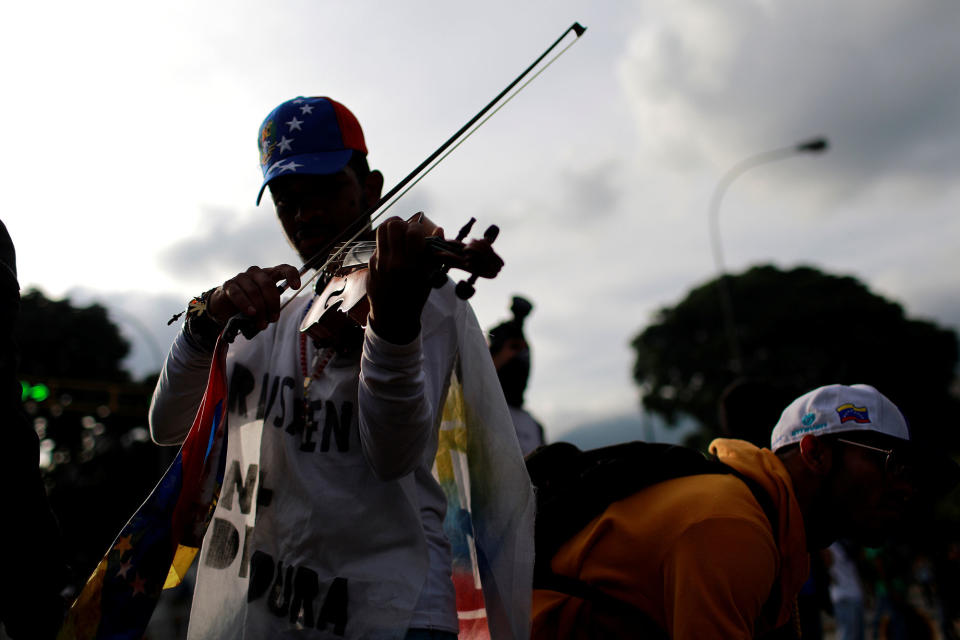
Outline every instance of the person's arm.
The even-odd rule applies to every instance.
[[[182,443],[192,425],[205,390],[213,353],[212,349],[191,338],[186,329],[182,329],[176,338],[168,354],[152,397],[148,418],[151,437],[159,445],[177,445]]]
[[[364,452],[376,475],[384,480],[397,478],[413,471],[421,462],[424,450],[435,422],[434,411],[428,398],[421,337],[405,345],[396,345],[384,339],[368,326],[364,342],[358,395],[360,436]]]
[[[434,350],[439,342],[435,339],[426,346],[421,335],[421,317],[431,291],[428,280],[431,265],[425,254],[425,238],[438,231],[416,221],[408,223],[398,218],[390,218],[377,228],[377,249],[371,258],[368,291],[370,311],[364,342],[358,398],[360,437],[364,452],[376,475],[382,479],[393,479],[411,472],[421,463],[425,447],[436,422],[435,412],[439,404],[438,396],[445,381],[436,361],[453,358],[442,353],[429,353],[430,366],[425,367],[424,349]]]
[[[687,529],[675,542],[673,550],[664,563],[664,608],[670,637],[676,640],[711,638],[722,640],[750,639],[754,637],[754,626],[770,594],[777,574],[778,554],[769,530],[758,523],[738,517],[708,519]]]
[[[152,440],[161,445],[176,445],[182,443],[191,427],[205,390],[216,338],[226,321],[238,313],[246,315],[257,330],[263,330],[280,316],[280,294],[276,282],[285,278],[293,290],[299,288],[300,280],[297,268],[285,264],[264,269],[253,266],[200,297],[196,310],[192,304],[183,328],[175,340],[167,357],[152,398],[148,418]]]

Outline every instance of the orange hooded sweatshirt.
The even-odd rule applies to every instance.
[[[745,483],[729,473],[691,476],[655,484],[611,505],[558,551],[551,564],[554,573],[577,578],[643,611],[674,640],[741,639],[789,623],[797,595],[808,575],[809,563],[802,517],[787,470],[772,452],[740,440],[718,439],[709,448],[724,462],[758,483],[770,496],[779,519],[776,541],[768,519]],[[541,589],[533,591],[532,639],[631,637],[630,628],[614,612],[574,596]],[[777,609],[761,619],[762,610],[776,584]]]

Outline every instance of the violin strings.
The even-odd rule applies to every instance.
[[[336,272],[344,267],[344,262],[350,253],[357,252],[372,252],[376,246],[376,242],[368,240],[359,240],[353,243],[342,243],[337,246],[337,256],[327,267],[327,272],[332,271]],[[363,262],[362,258],[358,258],[358,264]]]
[[[302,283],[300,288],[293,293],[287,300],[281,303],[279,311],[281,311],[306,289],[316,279],[329,268],[331,264],[338,260],[342,266],[343,257],[348,247],[363,242],[367,242],[376,245],[375,241],[357,241],[357,238],[366,231],[366,224],[361,229],[354,234],[351,238],[336,246],[335,248],[322,265],[320,265],[308,279]],[[282,284],[286,285],[286,281]]]

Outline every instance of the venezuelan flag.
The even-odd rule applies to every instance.
[[[209,374],[207,387],[195,420],[176,458],[152,493],[124,527],[91,576],[69,611],[57,640],[138,639],[142,637],[162,590],[179,585],[198,552],[218,498],[223,480],[227,443],[225,358],[229,343],[222,335],[217,343]]]
[[[836,408],[841,424],[850,421],[854,421],[858,423],[869,423],[870,420],[867,407],[858,407],[849,402]]]

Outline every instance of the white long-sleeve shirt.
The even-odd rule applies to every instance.
[[[431,472],[437,448],[437,425],[457,352],[458,326],[476,321],[466,304],[456,299],[449,285],[432,293],[423,312],[421,337],[407,345],[392,345],[367,328],[361,358],[334,357],[308,387],[307,405],[303,405],[304,367],[311,368],[315,347],[306,339],[304,355],[298,327],[310,299],[297,299],[284,310],[279,321],[249,341],[239,336],[227,354],[231,435],[223,492],[201,553],[190,637],[275,637],[290,629],[327,627],[305,637],[326,637],[341,621],[346,637],[401,637],[407,628],[431,628],[457,632],[458,626],[450,565],[450,547],[442,528],[447,500]],[[161,444],[177,444],[187,435],[205,386],[211,357],[181,332],[171,348],[151,404],[150,423],[152,437]],[[230,609],[240,593],[248,603],[238,612]]]

